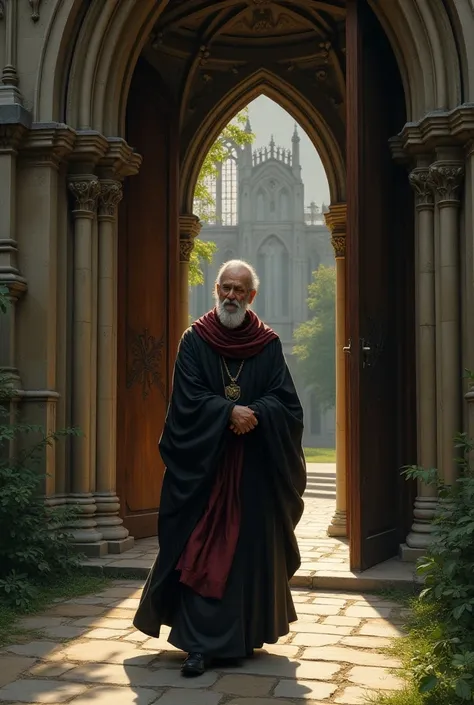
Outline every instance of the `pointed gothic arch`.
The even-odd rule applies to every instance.
[[[328,179],[331,201],[336,202],[345,201],[345,169],[343,153],[343,145],[338,143],[332,131],[321,115],[315,112],[314,107],[304,96],[289,83],[284,81],[278,76],[265,69],[260,69],[247,78],[226,94],[201,124],[187,150],[182,163],[180,193],[181,207],[185,213],[191,206],[196,183],[205,156],[226,125],[244,108],[253,100],[261,95],[265,95],[279,105],[295,119],[309,136],[321,158]]]
[[[123,137],[126,102],[133,72],[140,53],[161,14],[168,5],[168,0],[143,0],[139,3],[129,0],[93,0],[87,5],[81,0],[59,0],[51,15],[47,28],[36,81],[35,122],[64,122],[66,117],[71,128],[99,130],[107,136]],[[470,0],[434,0],[420,10],[413,0],[395,0],[385,4],[369,0],[373,10],[382,24],[394,50],[405,87],[408,120],[417,121],[429,110],[454,108],[466,95],[471,101],[474,94],[474,18]],[[80,57],[80,46],[88,46],[87,56]]]

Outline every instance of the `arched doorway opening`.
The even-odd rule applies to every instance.
[[[333,232],[342,247],[348,237],[346,292],[349,314],[344,328],[348,358],[350,405],[348,424],[350,471],[348,502],[354,568],[362,568],[395,555],[404,536],[411,498],[399,475],[400,466],[413,460],[414,410],[412,291],[412,199],[390,154],[389,139],[401,129],[407,117],[402,84],[393,53],[379,23],[365,2],[349,3],[346,29],[346,4],[308,16],[301,2],[291,11],[285,3],[270,3],[264,19],[251,3],[222,15],[209,4],[165,8],[135,68],[127,105],[126,139],[144,156],[140,173],[127,185],[119,230],[119,326],[118,480],[127,524],[138,535],[148,532],[158,509],[161,469],[156,454],[156,435],[164,419],[177,334],[187,321],[186,268],[197,224],[192,211],[194,183],[207,150],[232,115],[254,96],[264,92],[291,112],[310,134],[326,167],[334,211]],[[209,22],[214,28],[197,55],[190,50]],[[290,33],[279,22],[289,11],[295,23]],[[347,194],[347,223],[336,216]],[[145,368],[138,385],[130,371],[140,364]],[[389,114],[380,112],[381,95],[391,102]],[[394,379],[396,392],[386,388],[386,377]],[[141,349],[142,361],[135,362],[136,351]]]
[[[319,519],[318,531],[306,539],[317,544],[317,539],[329,526],[331,535],[347,536],[344,493],[340,493],[337,527],[332,522],[335,512],[335,308],[335,255],[330,232],[323,219],[329,200],[329,188],[322,163],[309,137],[286,111],[263,94],[251,102],[226,128],[206,156],[196,186],[193,208],[202,225],[190,262],[190,320],[194,320],[212,308],[215,279],[221,265],[230,259],[243,258],[257,269],[260,281],[259,292],[251,308],[279,334],[286,359],[302,404],[306,421],[303,442],[308,464],[308,492],[306,496],[305,524],[310,525],[311,517]],[[338,448],[338,472],[344,485],[345,465],[343,454],[345,443],[343,438],[342,448]],[[199,262],[199,257],[210,253],[209,246],[214,248],[211,261]],[[317,391],[311,397],[305,392],[308,385]],[[307,306],[311,287],[315,304]],[[316,415],[324,420],[317,429]],[[202,277],[195,276],[201,265]]]

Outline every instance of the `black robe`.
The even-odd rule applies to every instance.
[[[240,492],[241,508],[240,533],[223,600],[205,599],[180,583],[176,564],[194,528],[205,511],[224,446],[232,433],[229,428],[230,417],[234,404],[224,398],[220,356],[190,328],[183,334],[175,366],[172,398],[159,448],[166,467],[163,484],[158,523],[159,553],[147,580],[134,622],[136,628],[148,635],[159,636],[161,625],[171,625],[170,643],[184,651],[196,651],[225,658],[240,658],[266,643],[274,643],[289,631],[289,623],[297,619],[289,587],[289,580],[300,566],[300,556],[294,530],[303,512],[302,496],[306,485],[306,470],[302,447],[303,415],[301,406],[278,339],[273,340],[256,356],[246,360],[239,378],[242,394],[239,404],[250,406],[257,414],[259,425],[243,437],[244,455]],[[241,360],[226,360],[232,375],[236,374]]]

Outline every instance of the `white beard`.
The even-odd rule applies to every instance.
[[[247,310],[248,303],[237,303],[238,307],[235,311],[230,311],[226,309],[223,301],[217,300],[216,303],[217,314],[220,321],[225,327],[232,329],[239,327],[244,321]]]

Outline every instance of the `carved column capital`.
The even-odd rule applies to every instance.
[[[99,198],[99,207],[98,214],[100,220],[115,220],[118,206],[123,197],[122,183],[115,180],[104,179],[99,182],[100,189]]]
[[[336,259],[345,258],[346,250],[346,235],[341,234],[331,236],[331,243],[334,249]]]
[[[415,192],[416,202],[416,206],[417,210],[434,209],[434,199],[433,184],[429,167],[417,167],[409,175],[409,182]]]
[[[464,172],[463,166],[458,162],[436,162],[430,166],[429,171],[430,180],[439,197],[439,205],[458,205],[460,201],[460,190],[463,182]]]
[[[72,210],[74,215],[83,217],[88,216],[92,217],[96,211],[98,198],[100,193],[100,185],[96,176],[79,176],[70,179],[68,183],[68,187],[75,200],[75,208]]]
[[[190,261],[191,254],[194,248],[194,239],[199,235],[202,226],[199,217],[193,214],[181,214],[179,218],[180,246],[180,261],[185,263]]]
[[[329,210],[325,215],[325,222],[331,233],[331,242],[335,252],[335,259],[345,258],[346,244],[346,233],[347,211],[347,203],[339,203],[329,206]]]
[[[189,262],[190,260],[191,254],[194,248],[194,241],[191,239],[180,239],[180,262]]]
[[[0,153],[16,155],[19,147],[23,139],[27,132],[27,129],[25,125],[18,123],[11,123],[9,124],[4,124],[0,125]]]

